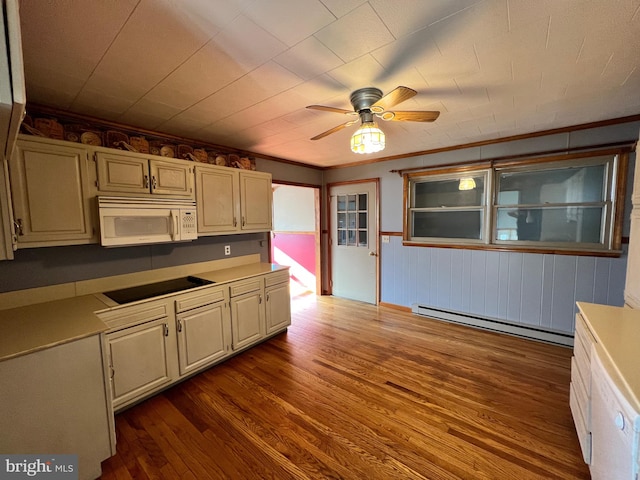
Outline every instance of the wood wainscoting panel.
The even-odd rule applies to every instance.
[[[582,458],[569,407],[570,358],[573,350],[421,317],[403,311],[329,297],[317,297],[292,306],[292,326],[285,332],[117,415],[117,455],[103,462],[103,480],[140,478],[227,479],[421,479],[425,480],[474,479],[589,479],[589,471]]]

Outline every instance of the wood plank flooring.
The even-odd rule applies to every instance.
[[[294,301],[293,321],[288,331],[149,399],[116,416],[117,455],[103,462],[103,479],[297,479],[429,479],[590,479],[587,466],[583,463],[569,408],[569,391],[571,350],[424,318],[406,312],[328,297],[313,298],[309,301]]]

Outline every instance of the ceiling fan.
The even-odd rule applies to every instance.
[[[384,149],[384,133],[375,126],[374,116],[386,121],[400,121],[431,122],[437,119],[440,113],[439,111],[390,111],[394,106],[415,96],[417,92],[411,88],[400,86],[383,96],[381,89],[373,87],[367,87],[356,90],[350,94],[350,101],[353,106],[354,111],[319,105],[311,105],[306,108],[317,110],[339,113],[352,116],[358,116],[363,126],[352,136],[352,150],[357,153],[367,153]],[[376,135],[382,135],[382,146],[376,150],[366,151],[364,147],[358,150],[354,149],[354,139],[361,130],[367,127],[377,130]],[[358,118],[346,122],[315,136],[310,140],[318,140],[358,122]],[[363,140],[359,138],[357,141]]]

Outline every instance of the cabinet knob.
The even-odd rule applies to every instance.
[[[156,175],[152,176],[152,190],[155,190],[157,187],[157,181],[155,176]]]
[[[149,188],[149,179],[148,175],[144,175],[143,180],[144,188]]]

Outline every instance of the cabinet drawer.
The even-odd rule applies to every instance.
[[[570,407],[574,421],[583,457],[586,464],[590,464],[591,454],[591,433],[584,422],[584,415],[578,403],[577,397],[573,383],[570,386]]]
[[[98,314],[99,318],[109,327],[110,331],[113,331],[150,321],[166,317],[173,314],[167,301],[160,301],[158,302],[152,302],[123,308],[119,308]]]
[[[575,323],[575,332],[574,345],[579,342],[581,342],[585,348],[585,352],[586,356],[590,359],[591,344],[597,343],[596,342],[594,337],[591,333],[585,321],[580,313],[577,313]]]
[[[265,276],[265,288],[270,286],[288,282],[289,280],[289,273],[288,269],[280,271],[272,273]]]
[[[583,422],[590,431],[590,396],[586,388],[586,384],[582,375],[582,372],[576,367],[575,357],[571,359],[572,366],[571,371],[571,384],[578,404],[583,415]]]
[[[234,283],[230,285],[230,293],[231,297],[233,297],[251,292],[261,290],[261,285],[262,279],[256,279],[256,280]]]
[[[176,312],[179,313],[206,305],[216,303],[220,301],[224,301],[226,299],[225,288],[221,287],[217,287],[213,288],[209,288],[186,294],[180,295],[175,299]]]

